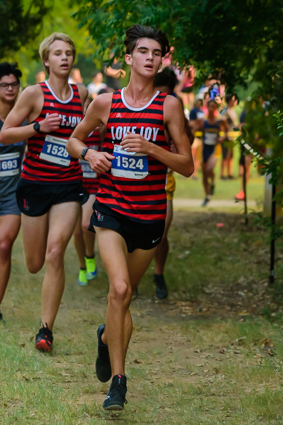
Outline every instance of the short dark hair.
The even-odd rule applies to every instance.
[[[173,92],[175,87],[178,82],[176,75],[174,71],[168,68],[165,68],[163,71],[159,72],[155,75],[154,82],[154,87],[163,86],[167,86],[170,88],[171,92]]]
[[[209,104],[213,104],[217,105],[217,103],[214,99],[210,99],[207,103],[207,107]]]
[[[4,76],[8,76],[11,74],[15,76],[19,84],[20,80],[21,75],[22,77],[22,73],[18,68],[18,63],[13,63],[4,62],[0,63],[0,79]]]
[[[152,27],[148,27],[137,24],[135,24],[125,32],[126,36],[124,43],[126,47],[126,53],[131,55],[136,46],[137,40],[141,38],[148,38],[156,40],[160,44],[163,58],[170,50],[169,42],[166,36],[163,32]]]
[[[226,94],[225,99],[226,103],[228,103],[232,100],[235,95],[236,94]]]

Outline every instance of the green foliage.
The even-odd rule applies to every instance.
[[[82,1],[82,6],[75,16],[80,21],[80,26],[87,25],[91,35],[98,45],[97,56],[113,49],[117,57],[122,57],[124,31],[135,23],[159,28],[167,34],[171,43],[175,48],[174,59],[179,65],[184,66],[193,63],[202,75],[215,72],[221,72],[223,81],[227,82],[230,87],[240,84],[244,84],[252,70],[257,81],[267,80],[271,81],[278,69],[278,64],[271,60],[280,58],[280,54],[277,50],[282,43],[282,3],[277,0],[261,0],[257,1],[239,0],[235,2],[231,0],[223,1],[204,0],[197,2],[193,0],[143,0],[110,0],[103,2],[96,0]],[[265,61],[268,56],[269,62]]]
[[[26,2],[22,0],[0,0],[0,55],[2,59],[8,52],[17,50],[22,46],[27,44],[36,37],[42,28],[43,20],[49,9],[45,1],[37,0]]]
[[[98,0],[81,0],[80,10],[74,15],[81,27],[86,26],[99,47],[94,53],[94,57],[100,57],[107,52],[114,51],[117,58],[122,58],[124,51],[123,42],[125,30],[135,23],[158,28],[164,31],[175,49],[173,57],[175,63],[183,67],[193,64],[197,70],[196,87],[200,85],[209,74],[217,75],[227,86],[227,92],[248,84],[257,87],[252,99],[259,101],[250,117],[251,121],[249,131],[251,137],[257,132],[257,143],[264,145],[271,144],[276,155],[280,147],[274,123],[271,119],[272,113],[279,109],[283,110],[283,63],[282,59],[283,41],[283,30],[282,23],[283,13],[282,2],[278,0],[240,0],[236,1],[194,0],[111,0],[102,2]],[[269,101],[269,113],[263,112],[259,100]]]
[[[7,49],[2,54],[1,60],[17,61],[23,74],[22,83],[24,86],[28,84],[34,84],[36,72],[43,69],[38,53],[39,45],[42,40],[53,32],[63,32],[67,34],[74,40],[78,54],[77,58],[84,80],[87,85],[91,80],[91,74],[95,69],[100,67],[100,62],[87,61],[87,59],[92,53],[95,48],[95,44],[92,40],[88,40],[89,34],[86,29],[78,29],[77,24],[71,15],[78,9],[79,0],[70,1],[70,0],[37,0],[31,4],[34,4],[30,10],[31,0],[23,0],[19,2],[14,0],[10,3],[18,5],[13,9],[12,16],[17,16],[17,20],[25,19],[23,26],[25,32],[28,33],[27,29],[33,28],[34,32],[32,37],[28,40],[22,36],[22,44],[12,44],[12,37],[10,41],[10,33],[5,33]],[[26,15],[32,12],[38,21],[44,21],[44,25],[39,25],[35,27],[32,22],[27,20]],[[46,13],[43,13],[43,4],[46,9]],[[41,8],[36,8],[38,3]],[[3,3],[0,1],[0,8]]]

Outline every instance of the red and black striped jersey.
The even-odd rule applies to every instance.
[[[49,114],[58,113],[61,118],[61,123],[59,129],[50,133],[37,133],[28,140],[26,156],[23,163],[22,179],[39,183],[48,183],[52,184],[77,182],[82,180],[82,172],[78,159],[71,157],[68,153],[65,148],[66,143],[76,126],[80,123],[83,118],[83,114],[81,101],[78,89],[76,85],[70,85],[71,93],[69,99],[63,101],[56,96],[49,85],[48,80],[40,84],[44,97],[44,101],[42,111],[35,121],[39,122],[46,118]]]
[[[98,174],[92,170],[88,162],[89,161],[80,160],[81,165],[83,173],[83,187],[87,190],[89,194],[96,194],[98,189],[100,178],[100,174]],[[86,146],[97,151],[100,151],[101,144],[100,131],[93,131],[84,142]]]
[[[166,139],[163,118],[163,107],[166,93],[157,92],[145,107],[135,108],[128,106],[124,97],[124,88],[113,93],[111,108],[107,126],[107,132],[101,149],[114,155],[111,169],[106,173],[101,173],[100,184],[96,198],[98,202],[136,222],[153,222],[164,219],[166,215],[166,201],[165,184],[167,167],[152,157],[142,154],[135,154],[121,150],[120,143],[128,131],[134,133],[142,135],[145,139],[169,151],[169,146]]]

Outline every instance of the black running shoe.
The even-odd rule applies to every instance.
[[[0,321],[3,320],[3,316],[1,310],[0,313]]]
[[[96,373],[98,380],[102,382],[106,382],[110,379],[112,374],[111,370],[111,366],[108,348],[109,347],[105,344],[101,345],[101,337],[103,333],[105,328],[105,324],[103,324],[97,329],[98,347],[98,353],[96,361]]]
[[[164,299],[168,296],[168,292],[166,284],[164,278],[163,273],[162,275],[154,274],[154,280],[156,287],[156,297],[160,299]]]
[[[47,327],[42,327],[39,331],[37,335],[36,334],[35,348],[39,350],[39,351],[48,352],[52,352],[53,335],[51,330]]]
[[[124,404],[127,404],[127,401],[125,397],[126,395],[127,389],[126,382],[127,380],[125,376],[121,375],[115,375],[112,380],[112,382],[106,398],[103,403],[103,409],[108,410],[123,410],[124,408]]]
[[[202,203],[201,206],[204,207],[209,203],[210,199],[209,197],[206,197]]]

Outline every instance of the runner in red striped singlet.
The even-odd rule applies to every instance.
[[[112,376],[112,383],[102,407],[107,410],[123,410],[127,390],[125,372],[125,359],[132,331],[132,322],[129,307],[133,293],[154,256],[156,248],[162,237],[166,213],[166,202],[165,183],[167,167],[188,177],[194,172],[189,139],[186,134],[184,116],[180,102],[172,96],[160,93],[154,87],[154,78],[162,64],[162,58],[169,50],[169,44],[165,35],[161,31],[139,25],[135,25],[126,31],[126,51],[125,60],[131,69],[130,81],[127,87],[112,94],[99,95],[90,105],[84,119],[75,130],[67,145],[68,152],[77,158],[84,157],[95,171],[102,174],[90,226],[96,231],[100,255],[109,279],[109,291],[105,325],[98,327],[98,356],[96,362],[96,373],[99,380],[106,383]],[[83,142],[91,130],[102,122],[107,126],[107,132],[102,152],[96,152],[87,148]],[[169,151],[169,141],[171,137],[177,149],[175,153]]]
[[[53,339],[52,329],[59,308],[65,285],[64,260],[65,251],[74,229],[83,196],[82,177],[81,167],[77,159],[71,157],[66,150],[66,141],[83,117],[83,104],[87,97],[87,91],[84,86],[68,85],[68,79],[75,57],[75,47],[73,41],[67,35],[60,33],[53,33],[40,44],[40,55],[49,78],[47,82],[28,87],[23,91],[16,105],[6,119],[1,135],[4,144],[11,144],[16,143],[24,139],[28,139],[28,150],[23,166],[23,170],[17,190],[17,201],[22,214],[22,232],[27,268],[32,273],[37,273],[45,263],[46,267],[42,291],[42,325],[36,337],[36,348],[42,351],[51,351]],[[26,118],[28,123],[24,128],[19,126]]]
[[[97,275],[97,271],[94,248],[95,242],[95,233],[90,231],[89,230],[89,224],[93,206],[98,188],[101,175],[92,170],[88,162],[84,160],[80,160],[83,173],[83,187],[89,194],[89,199],[81,208],[74,232],[74,243],[80,263],[80,270],[78,280],[79,285],[86,286],[89,280],[94,279]],[[100,128],[90,133],[89,137],[85,141],[86,146],[97,151],[101,151],[101,147],[105,132],[105,127],[100,125]]]

